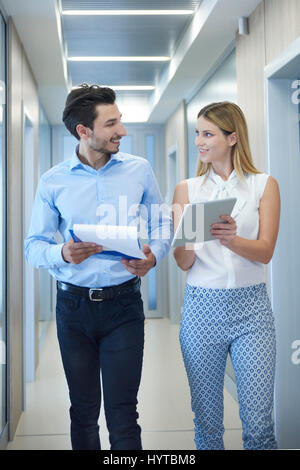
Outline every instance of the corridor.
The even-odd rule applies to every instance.
[[[142,441],[144,450],[194,450],[193,416],[190,407],[189,389],[181,355],[178,337],[179,326],[170,324],[169,319],[147,319],[145,331],[145,348],[143,372],[139,396],[139,404],[138,409],[140,416],[139,423],[142,428]],[[8,444],[8,450],[72,450],[69,435],[69,399],[56,336],[56,323],[52,321],[41,351],[40,361],[36,374],[36,381],[28,384],[26,389],[27,399],[27,406],[21,417],[14,440]],[[238,407],[236,402],[226,390],[224,390],[224,417],[225,433],[224,438],[225,448],[235,450],[242,449],[241,428],[241,422],[238,415]],[[102,407],[99,421],[102,450],[109,450],[109,441]]]

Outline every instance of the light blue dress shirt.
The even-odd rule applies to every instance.
[[[97,170],[81,162],[77,156],[78,146],[72,158],[53,167],[42,176],[37,189],[29,232],[25,242],[25,255],[28,262],[36,268],[46,268],[55,279],[80,286],[91,287],[101,287],[120,284],[135,277],[124,268],[121,261],[102,259],[100,254],[93,255],[79,264],[65,263],[61,253],[63,244],[71,238],[69,231],[76,224],[136,225],[143,239],[146,228],[148,235],[148,243],[158,263],[169,251],[173,230],[170,212],[163,202],[157,182],[149,162],[143,158],[123,153],[113,154],[106,165]],[[58,230],[64,241],[60,244],[55,240]],[[142,226],[141,222],[147,224]]]

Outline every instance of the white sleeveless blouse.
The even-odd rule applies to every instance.
[[[192,203],[235,197],[237,201],[231,215],[236,221],[237,227],[237,235],[246,239],[257,240],[259,231],[259,206],[268,178],[268,174],[245,175],[246,182],[241,181],[234,170],[226,182],[220,176],[215,174],[212,168],[205,182],[205,175],[187,180],[188,188],[189,202]],[[244,287],[266,282],[266,266],[262,263],[251,261],[236,254],[221,244],[219,240],[195,244],[195,262],[188,272],[186,281],[189,285],[217,289],[224,289]]]

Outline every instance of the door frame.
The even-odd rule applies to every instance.
[[[182,311],[183,298],[182,285],[182,277],[180,268],[178,267],[173,255],[173,250],[171,247],[171,251],[168,257],[168,306],[170,322],[176,324],[180,323]],[[171,208],[172,205],[173,195],[175,187],[179,180],[179,169],[178,148],[178,144],[176,143],[167,149],[167,193],[168,203]],[[175,186],[172,188],[170,184],[170,173],[171,167],[170,162],[175,154]]]
[[[5,411],[6,415],[6,421],[3,429],[0,429],[0,450],[5,450],[8,442],[9,419],[10,409],[10,391],[9,387],[10,381],[10,372],[9,368],[10,364],[9,347],[8,313],[7,298],[8,275],[7,268],[7,259],[8,255],[7,250],[7,205],[8,201],[7,186],[8,182],[7,178],[8,130],[8,118],[7,114],[8,92],[7,86],[8,80],[8,69],[7,65],[8,47],[8,38],[7,17],[0,2],[0,14],[4,22],[5,34],[5,43],[4,47],[5,59],[5,81],[0,81],[2,88],[2,96],[0,102],[0,106],[4,105],[2,118],[5,123],[5,127],[4,142],[2,142],[2,179],[3,187],[1,188],[3,200],[3,217],[1,223],[3,223],[1,228],[2,232],[2,266],[0,266],[3,281],[2,286],[2,306],[4,319],[5,337],[5,345],[1,340],[1,362],[3,361],[3,357],[5,354],[5,361],[6,369],[5,380],[6,380],[5,387],[1,390],[5,390],[6,398],[5,396],[6,407]]]
[[[300,261],[297,255],[297,234],[300,229],[298,199],[291,188],[298,188],[296,179],[300,177],[300,157],[295,160],[294,155],[299,155],[299,103],[293,103],[294,84],[295,80],[300,80],[300,38],[298,38],[273,61],[265,69],[265,97],[267,172],[276,178],[281,189],[281,197],[282,205],[280,230],[274,256],[268,270],[271,302],[275,318],[277,342],[277,354],[275,388],[275,404],[274,415],[277,440],[280,448],[300,448],[300,414],[299,401],[300,379],[300,350],[299,287],[297,280],[300,267]],[[299,361],[293,362],[293,358],[296,352],[294,348],[297,340]],[[289,225],[293,223],[293,232]]]
[[[26,383],[35,381],[36,344],[35,337],[36,322],[35,315],[35,275],[34,268],[26,262],[24,254],[23,257],[23,408],[25,411],[26,405]],[[23,241],[28,233],[35,193],[35,138],[34,121],[23,101],[22,104],[22,192],[23,200],[22,221]],[[29,134],[25,129],[29,127]],[[30,148],[26,148],[29,142]]]

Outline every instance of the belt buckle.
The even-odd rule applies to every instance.
[[[93,289],[89,289],[89,299],[92,301],[102,301],[105,300],[100,298],[98,299],[92,298],[93,292],[96,291],[103,291],[103,288],[95,288]]]

